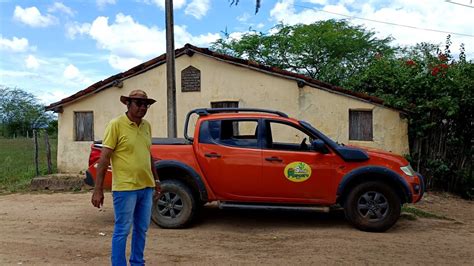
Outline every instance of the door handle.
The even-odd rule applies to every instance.
[[[268,157],[264,159],[267,161],[274,162],[272,161],[279,162],[283,162],[283,160],[277,157],[273,156],[272,157]]]
[[[221,158],[221,155],[213,152],[211,153],[205,153],[205,157],[212,158]]]

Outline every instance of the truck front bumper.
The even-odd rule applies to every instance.
[[[420,182],[419,184],[415,184],[413,187],[414,192],[413,199],[413,203],[415,203],[421,200],[423,196],[426,189],[426,180],[424,176],[419,173],[416,173],[418,178]]]

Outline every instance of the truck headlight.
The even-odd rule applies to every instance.
[[[400,167],[400,168],[406,175],[410,176],[414,177],[412,176],[415,176],[416,173],[415,172],[412,168],[411,165],[407,165],[407,166]]]

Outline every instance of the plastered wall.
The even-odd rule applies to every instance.
[[[408,154],[407,120],[400,117],[399,112],[382,106],[372,104],[353,97],[338,94],[307,86],[298,89],[296,81],[223,62],[200,54],[190,57],[185,55],[176,59],[176,80],[178,137],[182,137],[185,116],[189,110],[202,107],[210,107],[210,102],[219,101],[239,101],[239,107],[253,107],[273,109],[285,112],[292,117],[307,121],[336,141],[348,144],[379,148],[401,154]],[[145,118],[152,123],[153,137],[166,137],[167,132],[166,103],[166,64],[123,81],[123,88],[112,87],[65,105],[59,115],[58,166],[59,171],[76,173],[87,170],[91,141],[74,141],[74,111],[94,111],[94,131],[95,139],[102,139],[105,127],[108,121],[126,111],[126,106],[119,101],[120,95],[127,95],[131,90],[142,89],[157,101],[149,110]],[[374,140],[369,142],[349,141],[349,109],[373,110],[373,128]],[[181,71],[191,65],[201,70],[201,92],[181,92]]]

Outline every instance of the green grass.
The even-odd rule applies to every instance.
[[[445,216],[434,214],[414,207],[408,206],[404,205],[406,206],[402,206],[402,213],[407,213],[412,215],[415,217],[426,218],[435,219],[450,220],[454,220]],[[410,219],[409,217],[406,218]]]
[[[34,139],[30,138],[22,138],[10,139],[0,138],[0,192],[14,192],[27,190],[31,181],[36,176],[35,163],[35,156]],[[41,134],[38,139],[39,148],[38,153],[39,171],[41,176],[47,174],[46,146],[43,133]],[[51,157],[53,169],[53,174],[57,171],[56,167],[57,139],[50,139]]]

